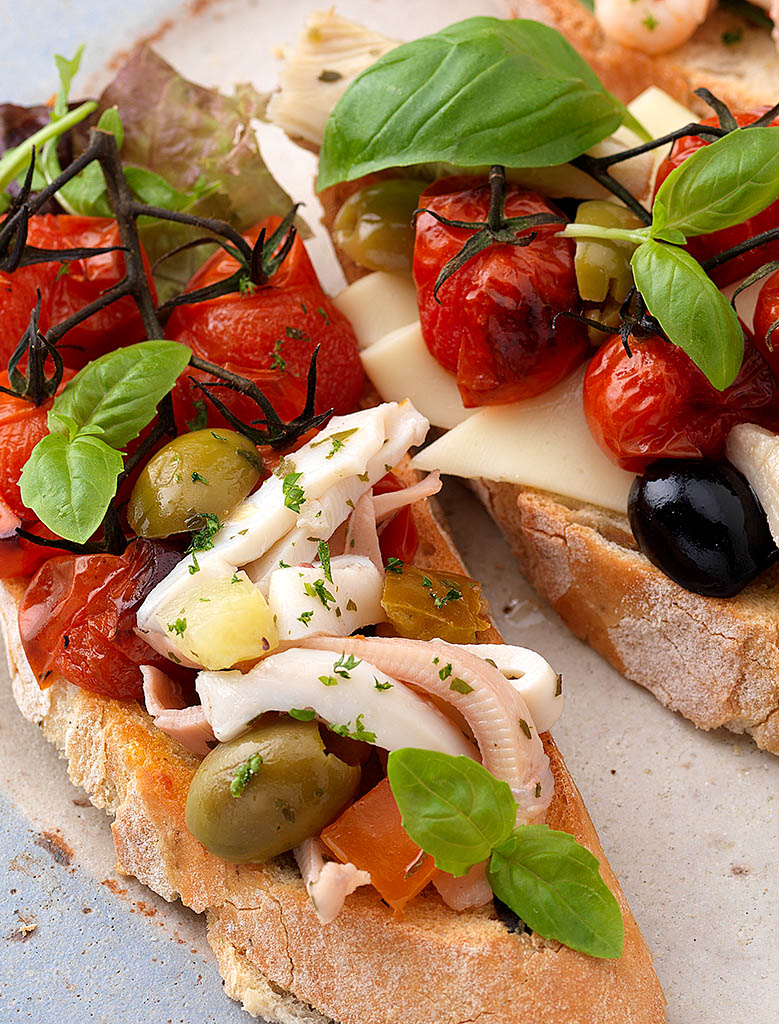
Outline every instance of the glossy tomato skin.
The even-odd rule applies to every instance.
[[[120,700],[141,699],[142,679],[139,666],[145,664],[156,665],[170,674],[171,663],[157,654],[134,632],[137,609],[149,592],[182,557],[180,553],[158,542],[135,540],[121,556],[105,554],[55,556],[44,563],[28,584],[19,609],[19,623],[22,642],[31,667],[41,687],[48,685],[51,675],[56,672],[83,689]]]
[[[779,199],[759,213],[738,225],[708,234],[693,237],[688,240],[687,249],[700,263],[764,231],[779,226]],[[755,250],[737,257],[709,272],[712,279],[721,287],[742,279],[762,265],[779,258],[779,240],[775,240]],[[661,164],[658,171],[655,188],[657,190],[670,173],[689,156],[709,143],[698,137],[691,136],[676,140],[669,155]],[[736,119],[740,127],[751,123],[759,118],[768,108],[763,108],[757,111],[735,114]],[[702,124],[715,126],[719,123],[715,117],[701,121]],[[779,126],[779,116],[771,124]]]
[[[35,514],[22,503],[18,482],[23,467],[35,446],[48,432],[47,419],[53,400],[48,400],[37,407],[30,401],[0,392],[0,501],[24,523],[37,521]],[[10,387],[8,372],[0,372],[0,385]],[[72,378],[75,372],[65,369],[61,388]]]
[[[751,343],[747,340],[743,365],[734,384],[722,392],[717,391],[681,349],[656,336],[645,339],[630,338],[631,357],[626,354],[620,336],[614,336],[599,349],[591,361],[584,379],[584,411],[593,437],[610,459],[625,469],[640,473],[655,459],[723,458],[728,431],[737,423],[753,422],[772,430],[779,430],[779,387],[764,359]]]
[[[0,501],[0,579],[31,576],[48,558],[63,552],[62,550],[37,544],[18,535],[16,529],[21,526],[37,536],[52,540],[56,539],[56,535],[41,523],[37,521],[23,524],[17,516],[10,512],[4,504]]]
[[[382,558],[385,565],[390,557],[398,558],[407,563],[412,563],[419,547],[419,535],[415,523],[411,506],[406,506],[397,512],[380,533],[379,539]],[[402,490],[405,485],[392,473],[388,473],[373,486],[373,493],[377,495]]]
[[[364,377],[354,333],[349,323],[322,290],[301,238],[297,236],[284,262],[266,285],[258,287],[252,294],[232,294],[175,309],[167,325],[166,336],[190,346],[196,355],[255,381],[284,420],[294,418],[304,407],[309,364],[315,346],[320,345],[317,367],[316,410],[322,412],[332,407],[338,414],[354,410],[362,392]],[[198,270],[188,284],[187,290],[205,287],[233,274],[239,264],[221,249]],[[256,420],[261,413],[255,403],[221,387],[217,396],[244,421]],[[193,399],[204,397],[186,381],[175,392],[178,420],[191,418],[194,413]],[[281,222],[277,216],[263,220],[244,236],[253,244],[264,226],[269,235]],[[213,409],[209,407],[209,423],[224,423]],[[190,375],[202,380],[214,379],[197,371]]]
[[[0,273],[0,297],[3,313],[0,323],[0,364],[4,368],[27,327],[37,300],[36,289],[41,291],[40,329],[44,332],[96,299],[106,290],[117,284],[125,275],[124,257],[120,252],[112,252],[64,264],[49,262],[23,267],[9,274]],[[79,370],[91,359],[116,348],[143,340],[146,336],[140,315],[133,299],[124,297],[96,313],[67,333],[58,345],[65,365]],[[38,248],[55,249],[120,246],[121,242],[116,221],[104,218],[49,214],[30,218],[27,243]],[[151,280],[151,271],[144,253],[147,277]]]
[[[553,332],[552,319],[557,312],[580,309],[573,264],[574,248],[570,241],[556,237],[560,224],[536,227],[537,237],[529,246],[493,245],[460,268],[439,289],[440,306],[434,299],[434,285],[443,266],[458,253],[473,232],[440,224],[432,217],[422,214],[418,216],[413,266],[423,335],[428,348],[441,365],[455,373],[465,407],[512,402],[544,392],[561,381],[582,361],[589,348],[585,327],[570,319],[561,319]],[[449,219],[480,222],[488,216],[490,187],[479,179],[461,177],[438,180],[421,195],[419,205]],[[543,213],[560,213],[539,194],[508,186],[505,208],[507,218]]]
[[[769,338],[768,333],[773,324],[779,319],[779,272],[773,272],[765,281],[758,295],[754,315],[752,336],[755,344],[771,368],[775,378],[779,381],[779,328]]]

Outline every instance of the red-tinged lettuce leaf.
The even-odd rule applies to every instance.
[[[231,98],[188,81],[148,46],[138,48],[100,97],[96,117],[107,108],[117,106],[125,133],[121,156],[124,164],[138,166],[157,173],[180,192],[190,192],[202,178],[218,187],[196,202],[188,212],[224,219],[243,231],[268,215],[285,215],[293,202],[273,178],[260,155],[251,120],[263,116],[266,99],[249,86],[240,86]],[[211,250],[208,246],[187,250],[162,264],[155,275],[161,300],[181,290]],[[141,235],[152,262],[176,246],[204,234],[169,222],[152,224],[140,222]]]
[[[7,151],[18,146],[37,131],[50,123],[50,108],[45,105],[26,107],[11,103],[2,103],[0,107],[0,157]],[[63,166],[73,159],[73,148],[70,132],[58,139],[57,150],[58,156]],[[62,212],[57,200],[53,198],[46,202],[39,212],[43,213],[57,213]],[[8,195],[14,196],[18,194],[19,184],[13,181],[7,188]]]

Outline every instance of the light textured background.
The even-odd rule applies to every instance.
[[[779,1018],[777,820],[779,759],[757,751],[750,741],[722,732],[705,735],[659,705],[646,691],[626,682],[568,633],[518,576],[510,554],[488,518],[459,484],[451,483],[444,494],[456,537],[473,573],[483,581],[505,639],[540,650],[565,677],[567,710],[555,733],[654,956],[668,1000],[670,1024],[773,1024]],[[116,876],[108,822],[67,780],[63,766],[35,727],[21,720],[5,684],[0,688],[0,1022],[154,1024],[229,1024],[249,1019],[224,997],[202,921],[177,905],[169,906],[134,881]],[[0,98],[34,103],[55,91],[52,52],[71,54],[81,41],[89,44],[74,96],[105,79],[100,70],[114,52],[156,29],[177,6],[137,0],[131,5],[80,1],[22,3],[1,2]],[[175,15],[157,45],[189,77],[214,85],[252,77],[260,88],[272,88],[276,73],[275,45],[295,39],[310,3],[292,0],[282,5],[257,0],[223,0],[199,15]],[[398,38],[422,33],[471,13],[501,13],[500,0],[450,0],[419,7],[410,1],[345,0],[338,9]],[[306,199],[309,221],[317,219],[311,189],[312,159],[270,129],[262,136],[268,160],[296,199]],[[331,290],[340,282],[325,240],[309,242],[320,273]],[[55,859],[45,833],[57,833],[73,852],[70,858]]]

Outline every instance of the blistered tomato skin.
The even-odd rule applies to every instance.
[[[643,475],[635,479],[629,498],[629,516],[632,530],[642,552],[669,577],[686,589],[705,596],[725,598],[738,594],[746,585],[774,562],[778,555],[764,512],[745,478],[730,465],[706,460],[685,461],[660,460],[651,464]]]
[[[155,585],[166,576],[181,557],[180,553],[157,542],[138,540],[130,545],[123,554],[58,555],[45,562],[31,580],[20,603],[19,623],[22,642],[31,668],[41,687],[49,685],[53,673],[60,674],[76,685],[92,692],[122,700],[140,699],[142,692],[141,664],[153,664],[170,673],[171,663],[157,654],[135,632],[137,608]]]
[[[365,379],[352,326],[323,292],[299,235],[283,263],[267,284],[256,288],[251,294],[236,293],[177,308],[166,325],[166,336],[189,346],[197,356],[255,381],[283,419],[290,420],[300,413],[305,403],[307,377],[312,353],[318,344],[316,410],[320,413],[332,408],[339,414],[353,411],[361,394]],[[187,291],[205,287],[234,274],[239,264],[222,250],[201,267],[187,285]],[[186,378],[173,391],[179,427],[195,416],[194,400],[204,398]],[[221,387],[217,396],[246,423],[257,419],[260,411],[253,401]],[[269,234],[280,224],[277,216],[263,221],[244,237],[253,244],[264,226]],[[209,411],[209,425],[226,425],[212,407]],[[201,371],[190,372],[197,380],[213,380]]]
[[[125,275],[124,257],[119,250],[63,264],[47,262],[20,268],[10,274],[0,273],[3,315],[0,319],[0,365],[5,366],[29,324],[30,314],[37,302],[37,288],[41,291],[40,329],[44,331],[65,320],[119,282]],[[141,341],[146,337],[142,321],[134,300],[129,295],[109,305],[70,330],[58,346],[65,365],[77,369],[98,356],[119,347]],[[47,214],[30,218],[27,243],[41,249],[105,248],[122,246],[116,221],[103,218]],[[150,268],[144,254],[145,269],[154,295]]]
[[[779,329],[769,336],[769,332],[773,324],[779,320],[779,272],[775,272],[766,279],[759,293],[755,309],[753,324],[753,336],[755,344],[771,368],[775,378],[779,381]]]
[[[455,373],[465,407],[511,402],[542,393],[563,380],[582,360],[589,348],[585,329],[580,323],[563,317],[553,331],[552,320],[557,312],[580,309],[574,269],[574,245],[568,240],[556,237],[561,225],[553,224],[532,229],[538,234],[529,246],[494,245],[473,258],[449,278],[439,290],[440,305],[434,300],[434,285],[443,266],[458,253],[474,232],[439,224],[432,216],[418,215],[413,267],[423,336],[430,351],[442,366]],[[438,181],[422,194],[419,205],[449,219],[479,222],[487,220],[490,192],[488,184],[473,178],[451,178]],[[506,217],[560,213],[539,194],[508,186],[505,208]]]
[[[681,349],[656,336],[628,341],[632,355],[628,355],[619,336],[614,335],[595,353],[586,372],[583,391],[584,411],[593,437],[608,457],[626,470],[641,473],[651,461],[661,458],[723,458],[728,431],[737,423],[752,422],[773,430],[779,429],[779,387],[768,366],[754,346],[747,341],[743,365],[734,384],[722,392],[717,391]]]
[[[779,199],[764,210],[738,225],[708,234],[693,237],[688,240],[687,249],[698,261],[702,262],[769,229],[779,226]],[[779,259],[779,239],[730,260],[709,272],[712,279],[721,287],[744,278],[763,264]],[[660,187],[667,176],[689,156],[709,142],[695,136],[688,136],[676,141],[668,157],[660,165],[656,180],[656,189]],[[735,115],[738,126],[742,127],[757,120],[768,108]],[[715,117],[701,121],[702,124],[715,126],[719,123]],[[779,126],[779,116],[771,124]]]

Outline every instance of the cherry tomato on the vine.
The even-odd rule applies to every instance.
[[[769,336],[770,329],[779,319],[779,272],[774,272],[765,281],[759,292],[755,308],[753,326],[753,339],[757,347],[770,366],[775,376],[779,381],[779,328]]]
[[[557,312],[581,309],[575,278],[572,241],[556,237],[562,225],[553,224],[532,228],[538,235],[526,248],[507,244],[491,245],[455,272],[439,290],[440,305],[434,300],[434,285],[443,266],[457,255],[473,232],[443,224],[423,214],[418,216],[414,257],[414,271],[423,337],[429,349],[440,364],[456,374],[462,401],[467,407],[511,402],[544,392],[561,381],[581,362],[589,348],[585,327],[565,317],[553,331],[552,320]],[[462,177],[438,180],[421,195],[419,205],[451,220],[485,222],[490,202],[490,187],[478,179]],[[508,186],[504,211],[506,218],[560,212],[538,194]]]
[[[75,685],[102,695],[122,700],[140,699],[142,692],[142,678],[139,666],[145,664],[156,665],[170,674],[175,667],[146,644],[135,632],[137,608],[152,589],[182,557],[180,553],[159,542],[136,540],[122,554],[58,555],[45,562],[28,584],[19,609],[19,623],[22,642],[32,670],[42,688],[49,684],[52,673],[59,673]]]
[[[682,350],[657,336],[629,340],[632,356],[628,356],[619,336],[613,336],[596,352],[585,374],[583,398],[585,414],[593,437],[610,459],[627,470],[641,473],[651,461],[662,458],[723,458],[728,431],[737,423],[752,422],[773,430],[779,429],[779,387],[764,359],[751,343],[747,340],[743,365],[733,385],[721,392],[716,390]]]
[[[698,261],[702,262],[764,231],[779,226],[779,199],[761,212],[737,225],[714,232],[689,238],[687,248]],[[728,261],[710,272],[712,279],[722,287],[745,277],[762,265],[779,258],[779,239]],[[676,141],[669,155],[661,164],[658,171],[655,188],[659,188],[668,175],[688,157],[709,142],[696,136],[687,136]],[[742,127],[757,120],[768,107],[757,111],[735,114],[738,125]],[[714,117],[701,121],[705,125],[718,126],[718,120]],[[779,126],[779,116],[771,124]]]
[[[115,251],[62,264],[52,261],[22,267],[11,273],[0,273],[0,304],[3,314],[0,320],[0,365],[4,368],[29,324],[30,315],[36,304],[38,288],[41,293],[40,329],[44,332],[82,309],[120,281],[126,275],[122,252]],[[65,364],[77,369],[107,351],[143,340],[146,336],[140,315],[133,299],[127,296],[100,310],[67,332],[58,346]],[[30,218],[27,241],[29,245],[42,249],[99,248],[121,245],[118,227],[115,221],[103,218],[47,214]],[[150,269],[144,255],[146,271],[154,295]]]
[[[337,414],[353,411],[361,395],[364,377],[353,328],[322,290],[301,238],[297,236],[282,265],[265,285],[175,309],[167,325],[166,336],[189,346],[196,355],[256,382],[282,418],[291,420],[302,411],[305,401],[308,370],[315,346],[320,345],[317,366],[316,410],[321,413],[332,407]],[[239,266],[234,258],[220,249],[196,273],[187,285],[187,291],[205,287],[232,275]],[[219,388],[216,396],[246,423],[263,415],[254,402],[226,388]],[[195,417],[194,401],[204,396],[185,379],[174,392],[178,422]],[[247,241],[254,244],[263,226],[269,236],[281,220],[270,216],[245,235]],[[207,411],[210,424],[224,423],[212,407]],[[198,370],[189,374],[199,380],[214,380]]]

